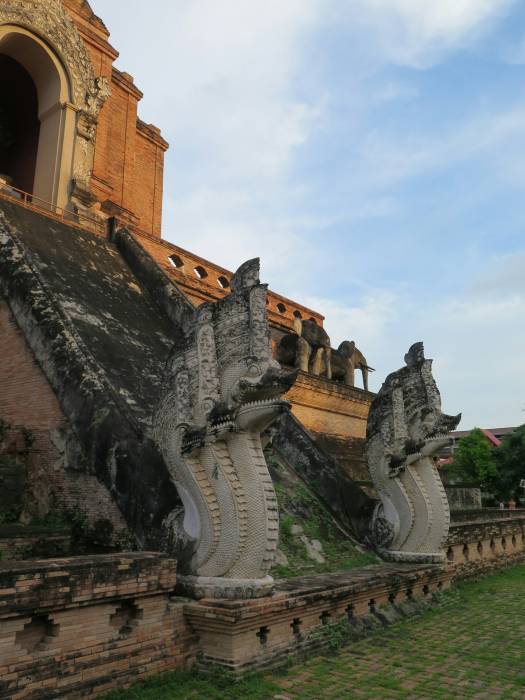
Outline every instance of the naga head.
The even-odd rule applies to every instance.
[[[408,436],[408,441],[406,447],[407,452],[414,448],[425,456],[432,455],[451,442],[448,433],[456,428],[461,419],[461,414],[453,416],[442,413],[441,408],[441,397],[436,383],[432,374],[432,359],[425,359],[423,342],[419,342],[412,345],[405,356],[406,367],[401,370],[404,386],[403,397],[405,420]]]
[[[418,342],[411,346],[405,356],[405,366],[387,377],[371,408],[367,429],[367,440],[376,434],[380,424],[387,422],[391,428],[386,432],[388,444],[384,447],[391,456],[391,467],[394,472],[402,468],[406,461],[416,455],[425,456],[433,455],[450,442],[448,433],[456,428],[460,421],[462,415],[451,416],[441,412],[441,397],[432,373],[432,360],[425,358],[423,342]]]
[[[201,444],[206,434],[235,429],[251,429],[264,430],[279,413],[289,406],[281,397],[293,384],[297,373],[283,370],[272,356],[266,307],[267,285],[261,284],[259,278],[259,259],[255,258],[242,264],[231,280],[231,293],[217,302],[205,302],[185,318],[183,325],[185,343],[183,348],[176,349],[169,361],[169,372],[171,383],[182,387],[181,395],[179,422],[186,434],[183,451]]]

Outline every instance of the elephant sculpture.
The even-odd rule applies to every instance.
[[[332,379],[343,381],[347,386],[355,386],[355,373],[356,369],[361,370],[364,391],[368,391],[368,382],[369,372],[375,370],[368,365],[364,355],[356,346],[354,341],[343,341],[339,346],[337,350],[332,350],[331,356],[332,360]]]
[[[322,375],[332,379],[331,356],[331,345],[329,336],[324,329],[311,320],[294,319],[294,333],[287,334],[281,338],[277,348],[277,360],[286,366],[293,366],[305,372],[318,376]]]
[[[356,346],[354,341],[345,341],[340,344],[337,350],[331,348],[330,338],[324,329],[313,321],[307,320],[295,319],[294,324],[295,333],[290,333],[283,336],[277,347],[277,359],[282,364],[296,367],[304,372],[340,381],[349,386],[355,386],[355,369],[361,370],[364,391],[368,391],[368,380],[369,372],[374,370],[369,366],[363,354]]]

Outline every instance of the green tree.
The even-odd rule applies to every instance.
[[[494,450],[494,455],[497,471],[494,487],[495,494],[503,499],[507,499],[511,497],[518,498],[524,496],[524,491],[520,486],[521,479],[525,479],[525,425],[522,425],[514,431],[503,438],[501,445]]]
[[[484,490],[493,491],[495,479],[497,475],[497,468],[494,449],[482,431],[478,428],[474,428],[468,435],[460,439],[453,455],[453,461],[449,468],[449,475],[453,481],[477,485]]]

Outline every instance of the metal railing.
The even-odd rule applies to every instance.
[[[3,184],[0,179],[0,198],[13,202],[28,209],[35,211],[55,220],[62,222],[79,229],[87,229],[95,232],[101,235],[107,235],[107,225],[106,221],[82,212],[76,212],[65,209],[32,194],[19,189],[9,184]]]

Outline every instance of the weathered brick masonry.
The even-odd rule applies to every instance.
[[[102,109],[98,118],[93,171],[91,182],[92,195],[101,203],[103,212],[139,226],[154,236],[160,237],[162,211],[163,169],[164,153],[169,146],[155,125],[147,125],[138,118],[137,107],[144,94],[134,85],[132,76],[116,69],[113,65],[119,54],[109,43],[109,33],[102,21],[94,14],[88,4],[79,0],[65,0],[64,4],[77,28],[84,42],[97,76],[107,78],[111,87],[111,94]]]
[[[453,525],[449,539],[449,561],[445,567],[383,564],[334,574],[303,577],[277,583],[274,595],[253,601],[205,600],[192,602],[176,597],[175,561],[153,553],[107,555],[0,564],[0,699],[91,696],[161,671],[188,667],[199,657],[203,663],[216,663],[236,672],[280,663],[286,656],[318,647],[326,643],[325,628],[346,620],[356,634],[392,622],[421,610],[418,601],[430,601],[433,593],[446,590],[454,579],[486,572],[525,559],[524,518],[520,516],[492,522],[480,521]]]
[[[291,654],[321,646],[323,642],[321,631],[325,626],[344,621],[359,629],[381,625],[418,610],[413,601],[430,599],[431,594],[447,589],[453,574],[452,567],[445,568],[384,564],[333,574],[302,577],[277,584],[275,594],[270,598],[247,601],[204,600],[198,603],[188,603],[185,608],[187,617],[199,634],[201,652],[205,662],[218,664],[234,670],[245,670],[278,663]]]
[[[155,554],[142,553],[111,555],[0,565],[0,699],[15,700],[23,698],[58,697],[72,698],[95,695],[138,678],[192,664],[196,654],[195,638],[184,620],[182,602],[173,597],[176,581],[175,562]]]
[[[45,516],[55,503],[68,508],[81,508],[92,522],[102,517],[111,520],[117,532],[126,527],[121,515],[107,491],[93,475],[74,469],[75,464],[68,464],[63,436],[68,428],[68,422],[46,377],[33,355],[6,302],[0,299],[0,388],[0,417],[3,427],[0,437],[0,475],[4,472],[2,458],[7,458],[18,466],[17,482],[23,484],[22,493],[21,514],[23,519]],[[4,511],[10,509],[4,504]]]
[[[525,513],[508,511],[499,518],[497,513],[491,512],[492,520],[478,514],[476,518],[469,521],[452,523],[446,545],[448,562],[454,566],[456,573],[456,577],[462,578],[487,573],[494,570],[514,564],[525,559]]]

